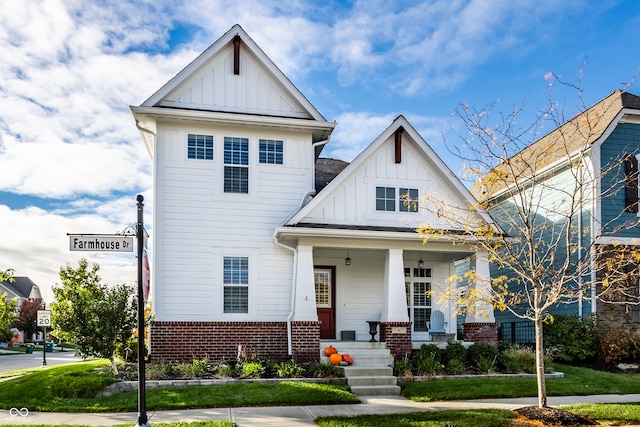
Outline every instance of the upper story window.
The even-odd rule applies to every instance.
[[[387,211],[414,212],[418,212],[418,189],[407,188],[383,187],[376,187],[376,211]]]
[[[396,203],[395,196],[395,188],[391,187],[376,187],[376,211],[395,211],[395,204]]]
[[[248,313],[248,290],[249,280],[248,257],[224,257],[223,262],[223,285],[224,283],[223,307],[224,313]]]
[[[259,139],[259,163],[264,164],[283,164],[283,141],[279,140]]]
[[[249,172],[248,165],[249,154],[248,149],[248,138],[224,137],[224,192],[229,193],[248,193]]]
[[[211,135],[188,134],[188,140],[187,149],[188,159],[192,159],[213,160],[213,136]]]
[[[399,211],[404,212],[418,212],[418,189],[404,188],[400,188]]]

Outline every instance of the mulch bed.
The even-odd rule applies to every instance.
[[[547,408],[541,408],[537,406],[529,406],[518,409],[514,411],[518,416],[518,420],[526,422],[518,425],[523,425],[564,426],[569,426],[573,427],[582,426],[589,426],[600,425],[600,424],[583,417],[564,410],[546,407]]]

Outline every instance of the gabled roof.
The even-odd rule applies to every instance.
[[[399,116],[368,146],[311,200],[286,222],[284,226],[300,226],[313,228],[322,227],[324,224],[314,223],[307,218],[324,203],[331,198],[335,197],[336,190],[351,184],[355,178],[356,172],[386,143],[393,139],[397,131],[403,132],[402,141],[412,142],[410,147],[414,147],[417,159],[411,160],[428,162],[430,168],[458,200],[463,200],[469,206],[475,206],[477,202],[469,191],[413,127],[404,116]],[[362,230],[366,228],[370,230],[385,231],[415,231],[417,227],[406,223],[401,227],[388,223],[368,226],[369,221],[362,221],[358,223],[345,221],[341,223],[337,219],[326,227],[338,229],[342,229],[346,226],[353,230]],[[390,175],[382,178],[387,182],[399,182],[412,183],[409,185],[423,186],[428,182],[426,177],[418,178],[413,180],[406,178],[402,181]],[[479,211],[478,214],[489,224],[495,223],[486,213]],[[424,218],[415,218],[421,223]],[[430,182],[434,186],[440,185],[438,183]],[[355,209],[364,209],[363,205]],[[361,182],[362,177],[356,179]],[[355,200],[350,203],[356,204]]]
[[[15,297],[22,298],[31,298],[32,292],[36,287],[37,294],[36,298],[41,298],[38,286],[30,279],[27,277],[13,277],[14,281],[4,281],[0,282],[0,294],[7,292],[10,299]]]
[[[589,108],[536,141],[510,158],[510,173],[519,175],[514,180],[525,180],[533,172],[537,173],[554,165],[568,162],[571,157],[588,148],[610,132],[613,126],[630,110],[640,110],[640,97],[618,89]],[[499,165],[475,183],[471,190],[477,198],[484,199],[492,197],[506,189],[506,185],[503,179],[491,180],[491,174],[500,174],[505,165]]]
[[[327,121],[249,36],[240,25],[236,24],[220,38],[143,103],[141,107],[164,107],[183,108],[186,103],[171,98],[183,85],[188,84],[190,78],[209,65],[213,59],[234,44],[234,39],[240,38],[241,44],[241,52],[244,57],[256,58],[261,68],[256,73],[266,73],[279,87],[275,88],[283,93],[274,93],[274,88],[255,88],[255,90],[271,90],[270,96],[291,97],[297,105],[292,105],[289,114],[281,113],[285,117],[295,117],[323,121]],[[246,112],[221,103],[212,105],[200,105],[189,107],[194,109],[203,110],[235,112]],[[273,115],[273,110],[266,109],[262,114]],[[207,71],[214,74],[219,70],[212,69]],[[229,90],[230,85],[226,84],[222,89]],[[207,89],[215,92],[216,86]],[[217,76],[210,77],[215,80]],[[250,65],[246,63],[245,68]],[[286,98],[285,102],[291,100]],[[246,73],[246,69],[241,72]],[[258,113],[259,108],[255,108]]]

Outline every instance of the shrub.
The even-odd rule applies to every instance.
[[[199,360],[195,358],[191,363],[183,362],[176,365],[175,370],[184,378],[196,378],[202,376],[208,369],[208,358],[204,358]]]
[[[159,362],[146,365],[145,374],[147,379],[154,380],[166,379],[172,376],[174,372],[174,368],[171,364],[163,362]]]
[[[582,362],[592,360],[597,356],[598,338],[593,317],[582,319],[576,315],[560,315],[553,317],[551,322],[544,325],[544,345],[546,350],[552,354],[554,360],[571,363],[572,362]]]
[[[446,370],[448,374],[455,375],[459,375],[463,373],[465,369],[465,364],[462,360],[458,359],[450,359],[446,366]]]
[[[410,360],[405,359],[400,361],[395,361],[393,367],[393,375],[401,377],[412,377],[412,368]]]
[[[242,377],[249,378],[259,378],[263,375],[265,371],[265,367],[264,367],[262,362],[258,361],[248,361],[240,364],[240,373]]]
[[[444,367],[441,363],[441,350],[434,344],[423,344],[418,352],[414,356],[412,359],[413,371],[420,375],[434,375],[442,371]]]
[[[449,342],[445,350],[444,355],[445,356],[444,361],[448,363],[453,360],[461,361],[464,365],[466,359],[466,355],[467,351],[463,344],[459,342]]]
[[[497,350],[491,345],[487,343],[473,343],[467,350],[467,360],[470,365],[476,367],[482,372],[490,372],[494,367],[497,356]]]
[[[292,360],[279,363],[275,364],[275,369],[277,377],[282,378],[297,378],[302,377],[304,372],[304,368],[299,364]]]
[[[214,368],[216,369],[214,369],[218,376],[223,377],[231,377],[233,373],[233,368],[229,365],[225,363],[221,363]]]
[[[318,362],[313,362],[307,367],[307,372],[310,377],[317,378],[335,378],[343,376],[343,369],[337,366],[326,363]]]
[[[536,369],[535,351],[531,348],[514,345],[506,349],[502,354],[503,362],[507,371],[517,373],[519,372],[534,373]]]
[[[607,363],[615,363],[628,360],[634,360],[640,357],[640,329],[637,324],[627,318],[620,321],[598,320],[596,324],[596,331],[598,338],[599,347],[598,358]]]
[[[118,381],[111,373],[106,371],[101,371],[100,375],[96,375],[92,372],[74,372],[56,376],[51,385],[51,392],[53,397],[64,398],[94,398],[96,394],[107,386]]]
[[[137,338],[131,338],[123,342],[116,343],[114,355],[126,362],[137,362],[138,349]]]

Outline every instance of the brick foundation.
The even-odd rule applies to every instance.
[[[498,342],[498,323],[489,323],[480,322],[476,323],[464,323],[464,339],[468,342],[483,342],[488,343],[497,348]]]
[[[236,361],[238,354],[238,346],[242,346],[248,356],[257,356],[279,361],[288,359],[287,330],[287,322],[152,322],[149,329],[150,339],[150,353],[152,360],[179,361],[189,361],[206,357],[213,362],[230,361]],[[315,337],[311,322],[297,324],[292,327],[294,339],[294,357],[297,351],[301,356],[311,354],[308,348],[315,339],[315,359],[318,359],[319,337],[319,327],[316,323],[317,331]]]
[[[305,362],[310,361],[315,361],[319,360],[320,339],[320,322],[293,322],[292,324],[292,358],[297,361]]]
[[[380,324],[380,341],[385,342],[387,347],[396,360],[401,360],[411,355],[411,322],[385,322]]]

